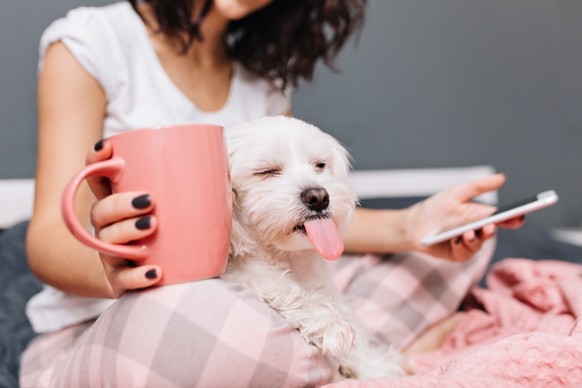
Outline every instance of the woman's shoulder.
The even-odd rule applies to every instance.
[[[133,18],[137,17],[134,12],[131,6],[128,2],[121,2],[101,7],[81,7],[75,8],[67,12],[65,16],[52,22],[44,31],[41,38],[41,52],[52,43],[58,40],[69,38],[83,42],[91,42],[89,41],[101,42],[103,46],[108,46],[112,43],[111,40],[119,40],[130,27]]]
[[[73,26],[84,27],[86,30],[95,27],[115,27],[117,24],[121,26],[134,11],[128,2],[121,2],[99,7],[90,7],[84,6],[71,9],[65,16],[52,22],[47,29],[48,31],[56,26]]]
[[[53,43],[62,42],[85,69],[90,74],[104,86],[107,92],[111,92],[118,84],[115,73],[122,69],[126,59],[128,49],[132,44],[132,40],[139,31],[139,17],[128,2],[121,2],[101,7],[81,7],[70,10],[65,16],[52,22],[45,30],[41,37],[39,47],[39,69],[43,66],[44,58],[48,49]]]

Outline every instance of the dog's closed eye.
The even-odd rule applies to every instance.
[[[263,167],[255,170],[253,174],[253,175],[265,178],[273,176],[280,175],[283,169],[279,166],[269,166],[267,167]]]

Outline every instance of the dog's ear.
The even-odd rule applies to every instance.
[[[256,248],[255,247],[253,240],[240,222],[240,214],[241,210],[236,201],[233,207],[233,213],[231,230],[231,234],[229,254],[229,260],[235,260],[246,255]]]
[[[330,135],[326,133],[329,138],[331,142],[332,146],[330,147],[333,153],[334,158],[333,169],[335,175],[343,179],[348,179],[348,176],[351,169],[351,156],[347,150],[337,139]]]

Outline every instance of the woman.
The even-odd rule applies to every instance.
[[[85,164],[111,157],[110,144],[100,139],[129,129],[198,121],[225,125],[266,115],[292,114],[288,89],[310,80],[318,60],[329,64],[362,20],[366,0],[307,0],[303,1],[263,0],[152,0],[139,2],[133,1],[100,8],[80,8],[52,24],[42,36],[38,86],[39,144],[35,205],[27,238],[28,259],[33,272],[49,286],[29,303],[28,314],[36,330],[45,333],[30,346],[23,359],[22,385],[76,385],[99,381],[103,384],[138,386],[193,385],[318,385],[329,381],[332,371],[315,348],[303,342],[290,322],[285,322],[247,290],[232,290],[216,279],[134,293],[128,291],[152,287],[162,276],[159,266],[132,267],[124,259],[101,255],[75,241],[60,217],[60,196],[68,180]],[[468,202],[476,195],[500,188],[505,177],[495,176],[446,190],[405,211],[360,210],[344,241],[351,252],[394,252],[416,250],[452,261],[468,261],[495,232],[494,224],[429,249],[418,244],[426,233],[492,213],[493,208]],[[106,242],[123,243],[149,235],[158,227],[151,212],[156,200],[145,192],[110,194],[103,182],[91,182],[78,193],[79,216]],[[374,261],[376,277],[389,261]]]

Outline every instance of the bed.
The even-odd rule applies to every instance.
[[[41,289],[41,284],[29,271],[25,258],[24,241],[28,219],[32,211],[34,183],[30,178],[18,180],[0,180],[0,262],[0,357],[0,387],[18,387],[19,355],[34,335],[24,313],[24,306],[27,300]],[[472,166],[456,168],[395,170],[354,171],[351,176],[352,184],[357,193],[363,207],[378,208],[401,208],[406,207],[447,186],[491,174],[494,170],[489,166]],[[558,259],[565,262],[578,263],[582,262],[582,247],[558,240],[547,230],[535,225],[528,224],[518,231],[499,231],[497,249],[491,264],[493,265],[508,257],[523,257],[536,260],[545,259]],[[479,198],[484,202],[492,204],[497,203],[497,195],[492,193]],[[486,284],[484,278],[480,285]]]
[[[19,180],[0,180],[0,248],[0,264],[2,268],[0,272],[0,387],[18,387],[17,373],[19,365],[19,355],[34,335],[24,313],[24,305],[31,296],[40,291],[41,286],[37,279],[31,274],[24,259],[24,240],[28,219],[32,210],[32,205],[34,184],[32,180],[23,179]]]

